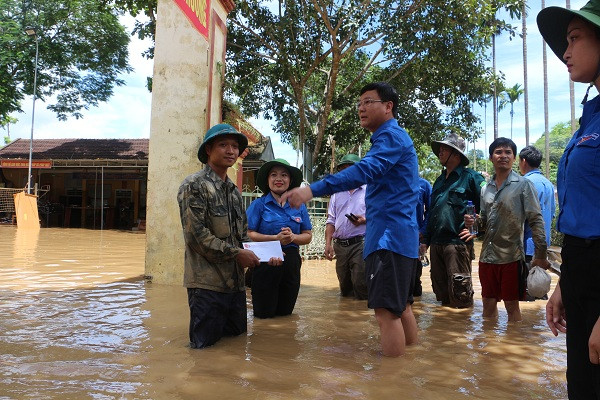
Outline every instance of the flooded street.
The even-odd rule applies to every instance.
[[[424,269],[424,295],[413,304],[421,341],[398,360],[380,356],[379,332],[372,310],[366,309],[366,302],[339,298],[333,262],[314,260],[303,263],[301,292],[293,316],[266,320],[253,320],[249,293],[248,335],[224,339],[205,351],[188,348],[188,305],[184,287],[152,284],[143,280],[145,235],[127,232],[50,228],[39,230],[39,235],[11,226],[0,226],[0,399],[397,399],[566,399],[564,335],[554,338],[545,324],[545,301],[521,302],[523,322],[507,325],[505,309],[501,304],[499,321],[483,321],[480,282],[475,273],[475,307],[464,311],[438,306],[431,290],[428,267]]]

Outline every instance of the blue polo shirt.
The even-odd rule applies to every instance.
[[[306,206],[304,204],[298,209],[291,208],[288,202],[282,207],[279,205],[270,192],[268,194],[257,199],[252,202],[246,211],[248,222],[248,229],[267,235],[277,235],[283,227],[289,227],[294,234],[299,234],[304,230],[313,230]],[[294,247],[300,247],[296,244],[290,243],[281,247],[283,248]]]
[[[559,163],[557,177],[557,188],[560,212],[558,216],[557,227],[560,232],[573,236],[586,239],[600,239],[600,207],[599,203],[600,191],[600,95],[591,100],[585,103],[579,129],[567,145]]]
[[[534,184],[540,205],[542,215],[544,220],[547,246],[550,246],[552,221],[555,215],[555,211],[556,205],[554,195],[554,188],[551,182],[543,175],[539,169],[533,169],[523,176]],[[525,254],[533,257],[535,248],[532,237],[532,232],[527,222],[524,225],[524,238]]]
[[[313,195],[320,196],[352,189],[367,183],[365,198],[366,208],[366,231],[364,249],[365,258],[374,251],[385,249],[410,258],[418,258],[418,228],[416,214],[416,205],[418,201],[419,185],[417,156],[411,139],[405,130],[400,127],[394,118],[383,123],[371,136],[372,147],[362,160],[338,173],[326,176],[325,178],[310,185]]]

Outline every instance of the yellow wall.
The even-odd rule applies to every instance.
[[[179,185],[186,176],[202,168],[197,158],[197,151],[203,137],[208,128],[220,122],[221,114],[221,79],[220,68],[224,65],[225,39],[224,23],[227,13],[219,1],[211,1],[212,9],[207,38],[198,32],[173,0],[159,0],[154,65],[148,179],[147,217],[146,226],[146,276],[154,282],[169,284],[183,284],[184,246],[178,206],[176,198]]]

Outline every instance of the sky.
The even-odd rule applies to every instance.
[[[132,37],[130,48],[130,62],[135,72],[121,76],[126,82],[125,86],[115,88],[114,93],[110,101],[85,111],[79,120],[72,118],[61,122],[40,100],[36,100],[33,139],[82,138],[149,138],[150,130],[151,95],[145,87],[147,77],[152,75],[153,62],[140,56],[142,52],[149,47],[149,42]],[[527,20],[527,28],[530,144],[534,143],[544,132],[542,45],[543,41],[539,33],[535,19],[541,8],[541,2],[529,2],[530,8]],[[558,123],[570,121],[569,88],[569,77],[565,66],[547,46],[549,94],[549,130]],[[508,34],[497,37],[497,68],[505,74],[506,85],[510,87],[517,83],[523,85],[523,55],[522,40],[518,37],[509,40]],[[274,133],[270,121],[251,117],[250,121],[263,135],[271,138],[275,157],[286,159],[290,164],[298,166],[297,154],[290,145],[282,143],[279,135]],[[10,128],[10,139],[30,138],[32,126],[31,110],[33,100],[31,96],[22,103],[23,112],[15,116],[20,120]],[[513,139],[519,149],[525,146],[525,118],[523,96],[514,104]],[[483,108],[475,108],[482,118],[481,128],[488,133],[476,143],[477,149],[483,150],[493,139],[493,118],[490,104],[485,113]],[[499,136],[510,137],[510,105],[499,113]],[[580,103],[588,86],[575,82],[576,119],[581,115]],[[576,0],[571,2],[571,8],[580,9],[587,1]],[[546,6],[565,6],[565,1],[546,1]],[[122,22],[127,26],[133,26],[131,17],[123,17]],[[516,20],[511,23],[521,29],[521,22]],[[592,88],[590,99],[598,93]],[[6,131],[2,131],[2,136],[6,136]]]

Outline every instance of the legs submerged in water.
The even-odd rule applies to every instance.
[[[403,355],[406,350],[406,346],[418,343],[418,333],[417,324],[411,306],[408,304],[405,310],[400,317],[383,308],[379,308],[375,309],[375,315],[380,328],[382,351],[384,356],[393,357],[397,357]]]

